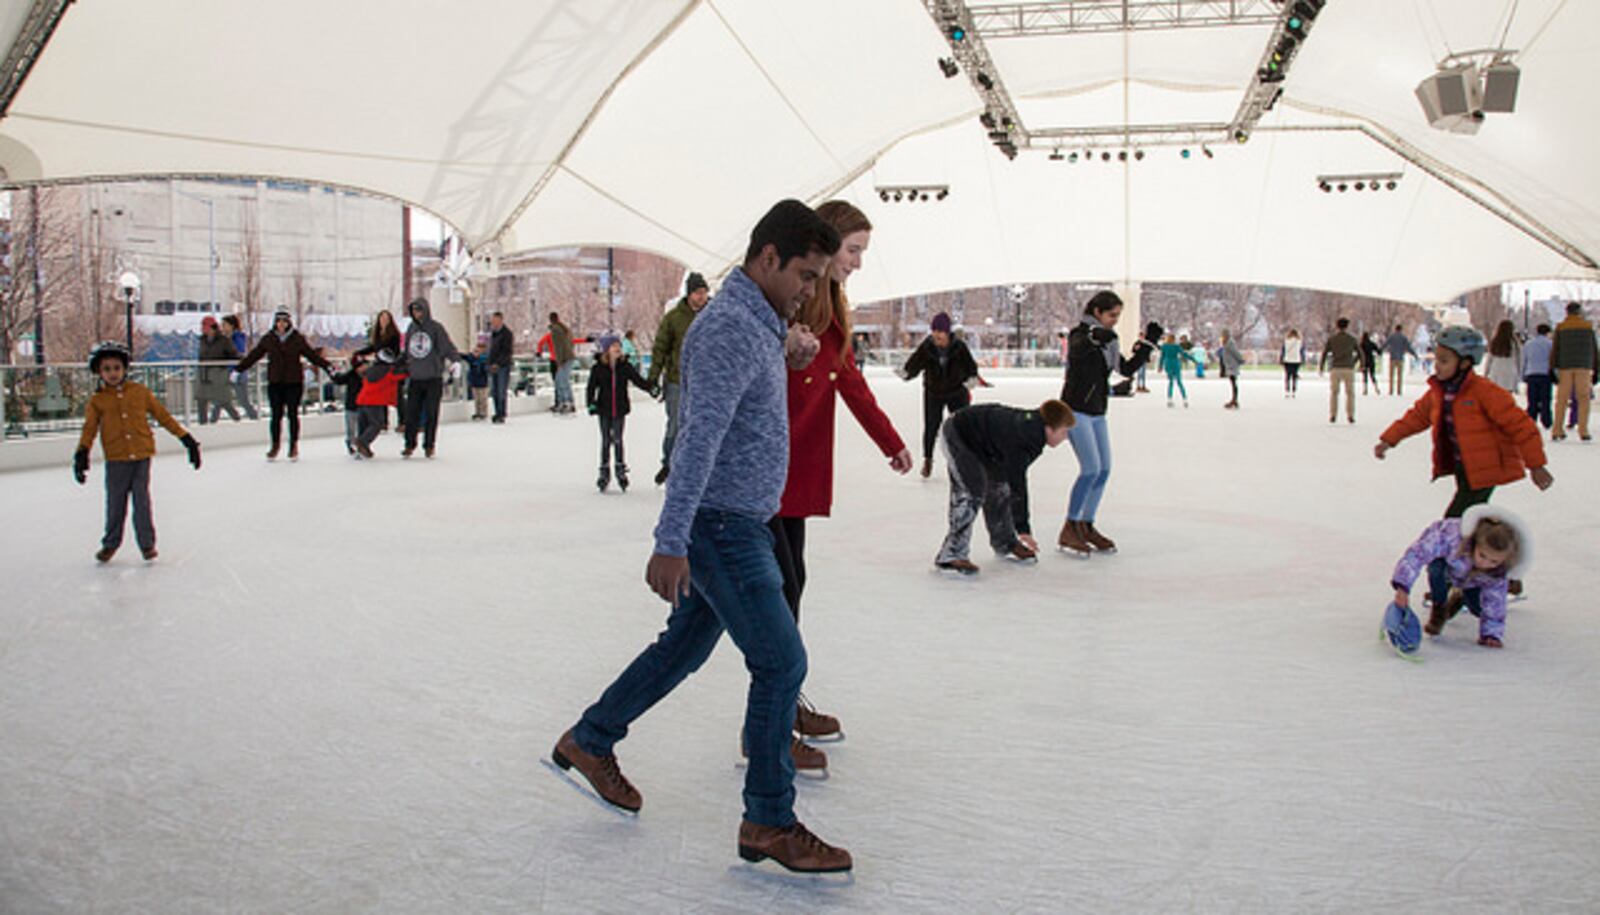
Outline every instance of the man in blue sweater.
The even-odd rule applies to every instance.
[[[790,738],[795,704],[807,670],[806,652],[785,598],[767,521],[778,511],[787,473],[788,445],[786,350],[789,320],[811,295],[840,244],[839,234],[801,202],[787,199],[774,206],[754,228],[742,268],[736,268],[687,331],[682,349],[682,418],[646,578],[653,592],[673,604],[666,628],[558,741],[551,758],[561,769],[577,768],[600,798],[625,810],[638,811],[643,798],[621,773],[612,749],[637,719],[706,661],[725,629],[744,656],[751,678],[743,732],[749,759],[743,794],[744,818],[739,830],[738,853],[749,862],[770,858],[795,872],[849,871],[850,853],[821,841],[796,820]]]

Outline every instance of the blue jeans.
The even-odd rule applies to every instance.
[[[510,365],[491,368],[489,372],[489,378],[493,408],[493,415],[495,419],[504,420],[507,412],[507,399],[510,380]]]
[[[1443,607],[1448,599],[1449,592],[1452,586],[1449,577],[1446,560],[1436,559],[1429,563],[1427,570],[1429,582],[1430,596],[1435,607]],[[1478,588],[1463,589],[1463,607],[1475,617],[1481,616],[1481,594]]]
[[[1093,522],[1111,470],[1111,453],[1109,431],[1105,416],[1077,413],[1075,424],[1069,432],[1069,441],[1080,465],[1080,473],[1071,491],[1068,510],[1068,520]]]
[[[797,698],[807,670],[806,654],[796,623],[783,592],[781,572],[774,556],[774,540],[764,518],[702,508],[693,521],[688,557],[691,571],[691,592],[670,612],[665,630],[618,677],[584,714],[572,733],[579,747],[591,754],[608,755],[636,720],[705,662],[725,628],[742,654],[751,677],[743,729],[749,759],[743,795],[744,817],[752,823],[783,828],[794,823],[794,768],[789,748]]]
[[[559,365],[555,377],[555,405],[573,405],[572,375],[577,365],[577,360],[570,360]]]

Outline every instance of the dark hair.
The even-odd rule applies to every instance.
[[[1509,320],[1502,320],[1497,327],[1493,337],[1488,347],[1489,353],[1497,357],[1511,357],[1514,343],[1514,324]]]
[[[814,252],[821,253],[830,257],[838,251],[841,241],[838,231],[820,217],[809,207],[797,200],[786,199],[776,203],[761,219],[752,230],[745,260],[746,264],[754,261],[769,244],[775,248],[781,269],[793,258],[806,256]]]
[[[496,317],[504,318],[503,312],[497,310],[491,313],[491,318]]]
[[[1084,315],[1097,315],[1114,309],[1123,306],[1123,302],[1115,293],[1108,290],[1102,290],[1089,299],[1084,310]]]
[[[1072,409],[1066,404],[1059,400],[1052,399],[1042,403],[1039,409],[1040,414],[1047,428],[1056,429],[1071,428],[1075,423],[1075,419]]]
[[[1403,332],[1403,324],[1395,324],[1395,332]]]
[[[559,316],[557,312],[553,311],[549,313],[548,322],[554,323],[559,321]]]
[[[1344,330],[1348,328],[1350,322],[1348,318],[1341,317],[1336,320],[1336,327],[1340,330]]]
[[[1537,335],[1548,335],[1551,331],[1550,325],[1546,323],[1539,323],[1535,329]]]
[[[1572,301],[1566,305],[1566,313],[1569,315],[1574,315],[1581,314],[1582,310],[1582,306],[1580,302]]]
[[[406,307],[406,313],[409,314],[414,309],[420,308],[426,311],[429,305],[425,299],[418,297],[409,301]]]
[[[222,317],[222,322],[230,325],[237,330],[241,327],[240,322],[237,316],[232,314],[227,314]]]

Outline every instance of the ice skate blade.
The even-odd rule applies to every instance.
[[[796,731],[794,734],[807,744],[824,743],[839,743],[844,741],[846,735],[842,730],[824,735],[807,735]]]
[[[599,807],[616,815],[628,819],[637,819],[639,815],[637,810],[632,811],[611,803],[598,795],[585,783],[574,777],[561,765],[549,758],[541,757],[540,762],[568,784],[581,795]]]
[[[1057,552],[1081,560],[1087,560],[1091,558],[1092,553],[1087,551],[1082,551],[1059,545],[1057,547]]]
[[[1418,651],[1406,652],[1400,649],[1390,638],[1386,629],[1381,624],[1378,631],[1378,642],[1388,646],[1398,657],[1409,662],[1419,664],[1425,662]]]
[[[791,873],[802,874],[822,874],[851,873],[851,866],[843,866],[830,868],[808,869],[801,869],[795,868],[776,858],[771,857],[747,845],[742,844],[738,845],[738,855],[744,860],[751,863],[758,863],[765,860],[771,860]]]

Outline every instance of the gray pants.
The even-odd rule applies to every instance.
[[[662,462],[663,467],[669,467],[671,455],[679,428],[681,395],[681,384],[664,382],[662,387],[666,414],[666,429],[663,441]]]
[[[1013,520],[1010,485],[985,466],[982,460],[959,439],[950,420],[945,420],[939,436],[950,478],[949,530],[935,561],[942,562],[968,558],[972,528],[981,506],[992,547],[998,552],[1006,552],[1018,542]]]
[[[359,438],[361,429],[361,407],[351,408],[347,407],[344,413],[345,436],[344,441],[348,450],[353,450],[354,443]]]
[[[106,549],[114,550],[120,547],[123,536],[128,502],[131,498],[133,505],[133,521],[136,540],[140,550],[147,551],[156,546],[156,534],[153,524],[149,491],[150,459],[136,461],[108,461],[104,463],[106,486],[106,524],[101,546]]]
[[[359,415],[359,431],[355,439],[362,445],[370,446],[386,426],[388,406],[360,406]]]

